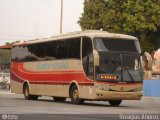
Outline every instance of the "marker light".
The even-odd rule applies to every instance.
[[[100,75],[100,78],[103,79],[113,80],[117,80],[118,78],[118,76],[110,75]]]

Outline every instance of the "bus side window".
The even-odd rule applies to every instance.
[[[87,37],[83,37],[82,48],[82,56],[83,68],[86,75],[89,79],[93,79],[94,74],[93,67],[94,69],[93,64],[93,54],[92,43],[91,39]]]
[[[46,59],[49,60],[55,60],[57,57],[57,43],[59,42],[55,41],[51,41],[53,42],[47,42],[46,45]]]
[[[37,43],[39,44],[35,44],[29,45],[27,46],[28,50],[28,54],[25,59],[26,59],[27,62],[34,61],[44,61],[45,60],[46,52],[46,44],[44,43]]]
[[[76,38],[68,40],[69,44],[68,45],[68,58],[80,59],[80,48],[81,38],[79,37],[80,38]]]

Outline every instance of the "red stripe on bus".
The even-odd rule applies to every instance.
[[[52,81],[48,82],[40,81],[39,82],[33,81],[34,82],[30,82],[30,84],[41,84],[54,85],[70,85],[70,82],[61,81],[57,82]],[[89,86],[94,86],[94,83],[92,82],[89,83],[85,82],[81,82],[77,84],[80,84],[78,85]]]
[[[17,66],[17,64],[14,64],[15,66],[11,68],[12,74],[12,79],[18,82],[24,83],[23,82],[26,80],[30,82],[32,84],[62,84],[67,85],[65,84],[70,84],[71,81],[76,80],[79,85],[92,85],[92,86],[94,85],[94,81],[88,80],[84,74],[83,71],[79,72],[75,71],[55,71],[57,72],[53,71],[47,72],[48,71],[44,72],[34,72],[34,75],[32,71],[27,71],[27,73],[23,67],[23,64]],[[63,82],[58,82],[61,81]]]
[[[71,81],[71,80],[67,82],[65,81],[53,81],[55,80],[51,81],[33,81],[27,80],[31,83],[29,84],[41,84],[54,85],[69,85]],[[13,80],[18,82],[23,83],[25,80],[26,79],[20,78],[12,72],[11,71],[11,76]],[[86,86],[84,85],[89,86],[93,86],[94,84],[94,82],[79,82],[77,81],[79,85],[81,85]]]

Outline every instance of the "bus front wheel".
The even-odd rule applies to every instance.
[[[71,93],[70,94],[71,100],[73,104],[83,104],[84,100],[79,98],[79,92],[77,86],[73,86],[71,89]]]
[[[38,96],[34,95],[30,95],[29,90],[28,84],[27,86],[26,84],[24,87],[23,93],[26,100],[37,100],[38,98]]]
[[[122,100],[110,100],[108,101],[111,106],[119,106],[121,104]]]

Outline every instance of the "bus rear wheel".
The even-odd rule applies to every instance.
[[[67,98],[59,97],[53,97],[54,101],[57,102],[64,102],[66,99]]]
[[[70,95],[72,103],[75,104],[83,104],[84,102],[84,100],[79,98],[79,92],[77,86],[73,86],[71,89]]]
[[[25,85],[24,88],[23,92],[24,96],[25,99],[28,100],[37,100],[38,98],[38,96],[34,95],[30,95],[29,90],[29,89],[28,85]]]
[[[108,101],[111,106],[119,106],[121,104],[122,100],[110,100]]]

